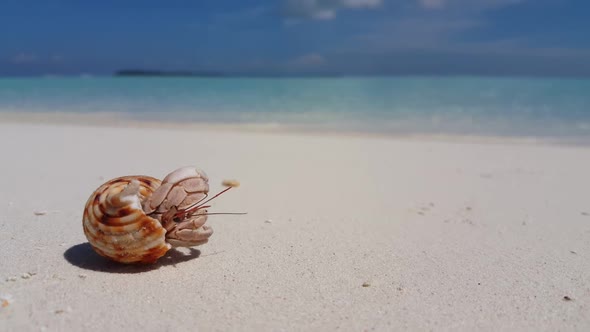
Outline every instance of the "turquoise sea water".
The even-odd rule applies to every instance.
[[[462,78],[265,78],[106,78],[0,78],[0,112],[70,112],[75,113],[116,112],[137,120],[230,123],[282,124],[317,130],[355,131],[391,134],[461,134],[560,137],[590,136],[590,80],[570,79]]]

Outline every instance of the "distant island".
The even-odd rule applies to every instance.
[[[169,71],[153,70],[131,69],[124,70],[120,70],[115,72],[114,76],[155,76],[162,77],[162,76],[169,77],[221,77],[225,76],[224,74],[219,72],[205,71],[191,72],[193,71]]]

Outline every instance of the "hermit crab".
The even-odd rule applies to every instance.
[[[236,181],[225,180],[222,184],[228,188],[208,199],[209,184],[207,175],[195,167],[183,167],[167,175],[162,181],[149,176],[126,176],[113,179],[105,183],[92,193],[85,206],[83,221],[84,232],[90,244],[98,254],[122,263],[153,263],[173,247],[192,247],[206,243],[214,231],[205,224],[209,215],[213,214],[207,212],[208,202],[240,184]]]

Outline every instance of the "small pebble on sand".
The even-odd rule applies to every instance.
[[[48,212],[44,210],[40,210],[42,211],[34,211],[34,215],[38,216],[42,216],[47,214]]]
[[[563,299],[565,301],[572,301],[572,298],[568,296],[564,296]]]
[[[272,223],[272,220],[271,219],[267,219],[266,221],[265,219],[265,223]]]
[[[0,306],[3,308],[5,308],[9,306],[13,301],[12,295],[8,294],[0,294]]]
[[[68,312],[72,312],[72,308],[69,306],[65,309],[58,309],[54,311],[56,315],[57,314],[62,314]]]
[[[370,283],[366,282],[365,281],[362,285],[362,287],[370,287],[371,286]]]

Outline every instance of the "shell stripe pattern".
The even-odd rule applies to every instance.
[[[124,176],[107,182],[97,189],[87,201],[83,221],[84,232],[92,247],[101,255],[125,263],[139,262],[146,263],[154,262],[165,254],[172,246],[165,241],[166,231],[158,220],[146,215],[141,206],[141,201],[150,196],[161,184],[160,180],[146,176]]]

